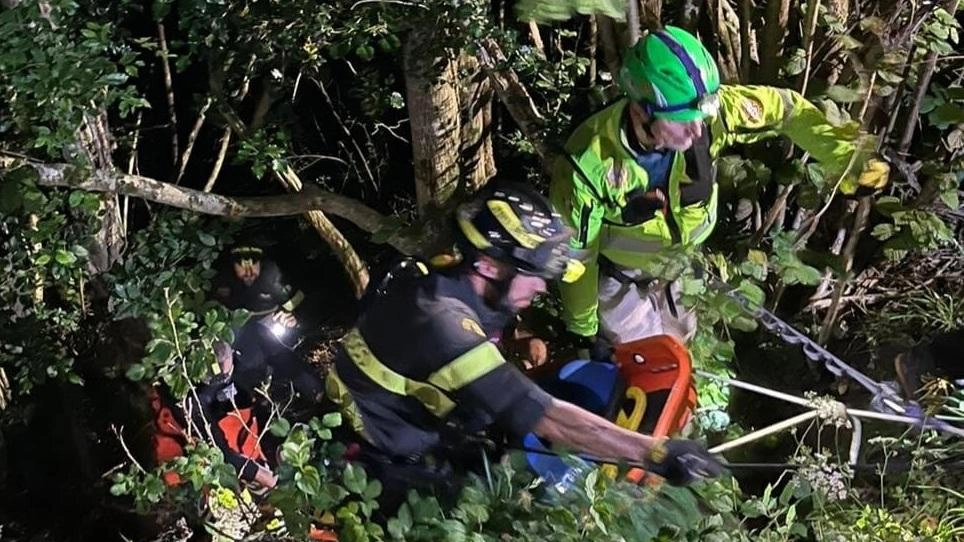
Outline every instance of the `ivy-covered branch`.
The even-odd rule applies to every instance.
[[[396,227],[397,223],[363,204],[350,198],[308,186],[302,192],[274,196],[252,197],[231,197],[188,188],[146,177],[107,170],[85,170],[69,164],[48,164],[10,156],[0,156],[0,172],[9,171],[25,166],[34,169],[37,185],[49,187],[66,187],[93,192],[102,192],[130,196],[178,208],[216,216],[256,218],[294,216],[313,210],[321,210],[349,221],[368,233],[375,234]],[[396,233],[384,241],[403,253],[415,253],[415,242]]]

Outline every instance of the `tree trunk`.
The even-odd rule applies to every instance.
[[[766,7],[766,13],[760,43],[759,57],[760,61],[759,75],[758,80],[764,84],[773,84],[777,82],[781,62],[785,60],[783,48],[784,39],[786,35],[789,16],[790,0],[768,0]]]
[[[478,58],[464,53],[460,58],[460,73],[467,73],[459,87],[462,91],[460,97],[462,117],[460,170],[464,181],[464,191],[472,193],[485,184],[496,172],[491,133],[492,129],[492,100],[493,94],[491,83],[482,70]]]
[[[599,42],[599,34],[598,29],[597,16],[591,15],[588,22],[588,34],[586,55],[589,61],[587,69],[587,81],[586,88],[591,89],[596,83],[598,71],[597,55]]]
[[[715,36],[718,46],[718,62],[721,78],[724,82],[735,82],[739,80],[739,70],[741,49],[739,31],[740,24],[739,19],[734,9],[727,0],[710,0],[708,5],[710,16],[715,32]]]
[[[114,263],[121,259],[126,243],[126,233],[123,223],[119,198],[114,194],[105,194],[100,197],[102,214],[98,230],[94,234],[87,248],[89,253],[88,270],[93,276],[107,271]],[[102,110],[95,115],[85,115],[82,126],[77,132],[78,145],[86,155],[88,161],[94,169],[114,171],[114,167],[111,155],[113,148],[106,111]]]
[[[752,28],[752,0],[740,0],[739,31],[740,53],[739,72],[740,76],[739,81],[744,84],[748,83],[750,78],[751,62]]]
[[[612,19],[606,16],[596,15],[599,37],[599,43],[603,52],[603,58],[607,68],[615,81],[620,71],[621,63],[621,56],[624,49],[621,43],[619,28],[621,26]]]
[[[640,3],[640,22],[643,28],[649,30],[659,29],[662,25],[661,21],[662,9],[662,0],[638,0]]]
[[[403,56],[403,66],[405,74],[407,102],[411,129],[417,205],[422,216],[432,208],[441,206],[457,191],[460,175],[459,158],[461,143],[457,59],[437,50],[433,28],[427,25],[414,27],[405,41]]]
[[[632,46],[639,40],[640,34],[640,13],[638,0],[628,0],[627,3],[626,21],[628,36],[628,44],[626,45]]]
[[[680,23],[683,28],[691,32],[695,32],[700,18],[700,15],[706,0],[683,0],[681,8],[680,19]]]

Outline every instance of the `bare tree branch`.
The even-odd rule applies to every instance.
[[[0,154],[0,171],[13,169],[23,166],[31,167],[38,174],[37,185],[49,187],[66,187],[93,192],[109,193],[130,196],[178,208],[215,216],[234,217],[276,217],[297,215],[314,210],[323,211],[347,220],[368,233],[375,233],[396,225],[385,216],[355,200],[309,186],[300,192],[276,196],[254,197],[230,197],[187,188],[146,177],[105,170],[85,171],[68,164],[46,164]],[[404,238],[401,233],[396,233],[385,242],[402,252],[409,254],[418,252],[415,240]]]
[[[506,66],[507,60],[497,42],[491,38],[479,43],[478,57],[483,69],[492,82],[497,94],[526,137],[532,143],[540,157],[545,161],[550,157],[551,152],[542,135],[544,119],[537,109],[528,91],[513,71]]]
[[[212,98],[209,96],[199,112],[198,117],[189,135],[186,146],[180,158],[180,167],[175,182],[179,182],[182,178],[193,150],[194,145],[201,129],[206,119],[206,114],[212,102]]]
[[[219,148],[217,156],[211,172],[204,186],[203,191],[206,192],[211,192],[223,166],[229,147],[231,138],[233,133],[230,127],[225,128],[219,143]]]
[[[530,36],[534,47],[543,58],[545,58],[545,47],[538,24],[533,19],[528,24]]]
[[[172,143],[172,162],[175,168],[179,156],[178,137],[178,126],[175,107],[175,101],[167,42],[163,23],[157,22],[157,28],[159,47],[159,54],[163,70],[166,93],[171,121]]]

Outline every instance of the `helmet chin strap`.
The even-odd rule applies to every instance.
[[[651,150],[656,149],[656,139],[651,128],[654,117],[643,109],[642,114],[644,118],[640,117],[638,112],[631,111],[629,115],[630,129],[632,138],[636,143],[640,150]],[[642,105],[636,104],[642,108]]]
[[[515,273],[510,273],[507,278],[497,279],[487,276],[479,271],[477,261],[472,266],[472,271],[479,276],[484,279],[488,287],[486,293],[492,292],[493,295],[484,295],[483,299],[488,306],[492,309],[507,314],[514,314],[519,311],[508,303],[508,292]]]

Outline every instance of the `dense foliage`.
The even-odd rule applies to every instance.
[[[170,537],[206,527],[213,536],[302,536],[310,523],[334,525],[342,540],[957,540],[964,534],[964,502],[960,473],[939,464],[962,454],[961,444],[881,425],[862,455],[885,465],[879,472],[849,471],[833,420],[824,420],[767,459],[801,464],[794,472],[749,480],[746,493],[730,478],[690,490],[625,486],[589,469],[573,490],[555,497],[511,460],[493,466],[449,507],[414,493],[394,518],[375,523],[380,485],[358,468],[340,463],[340,444],[331,440],[337,414],[292,424],[279,404],[270,421],[271,432],[284,439],[280,485],[267,500],[282,515],[287,535],[248,508],[233,471],[200,431],[187,455],[159,469],[131,441],[144,441],[144,431],[118,429],[117,411],[93,406],[98,395],[121,391],[137,402],[152,383],[164,383],[180,400],[208,375],[214,341],[228,337],[240,317],[207,300],[218,252],[238,235],[238,221],[211,216],[213,196],[246,197],[308,189],[346,197],[296,225],[322,260],[342,263],[345,280],[328,264],[325,288],[347,290],[368,280],[362,260],[380,263],[405,242],[432,238],[434,212],[495,174],[543,183],[544,149],[559,144],[577,120],[617,94],[612,80],[626,37],[622,2],[435,0],[392,1],[104,2],[12,0],[0,7],[0,390],[0,450],[18,447],[13,437],[35,429],[52,390],[90,398],[74,407],[95,418],[66,443],[82,455],[98,449],[97,473],[62,486],[82,486],[87,508],[123,506],[152,518]],[[834,179],[783,140],[746,148],[720,159],[721,224],[705,251],[669,253],[654,274],[681,278],[686,302],[698,309],[702,326],[689,348],[701,369],[767,383],[795,394],[825,383],[806,376],[803,358],[773,340],[693,268],[710,270],[756,303],[767,305],[880,378],[891,376],[872,362],[889,340],[906,344],[964,324],[960,192],[964,168],[964,100],[957,3],[646,1],[637,10],[643,23],[676,23],[698,31],[719,60],[726,81],[784,85],[803,91],[835,122],[875,134],[895,173],[886,193],[858,200],[841,199]],[[724,385],[701,380],[698,430],[713,440],[735,435],[766,421],[738,411]],[[52,525],[0,514],[1,533],[26,538],[43,529],[83,537],[72,525]],[[0,453],[7,507],[21,494],[42,494]],[[950,418],[964,419],[964,393],[950,391],[939,406]],[[172,488],[163,483],[163,472],[174,470],[188,483]],[[118,331],[130,323],[145,340]],[[551,321],[554,303],[542,304]]]

